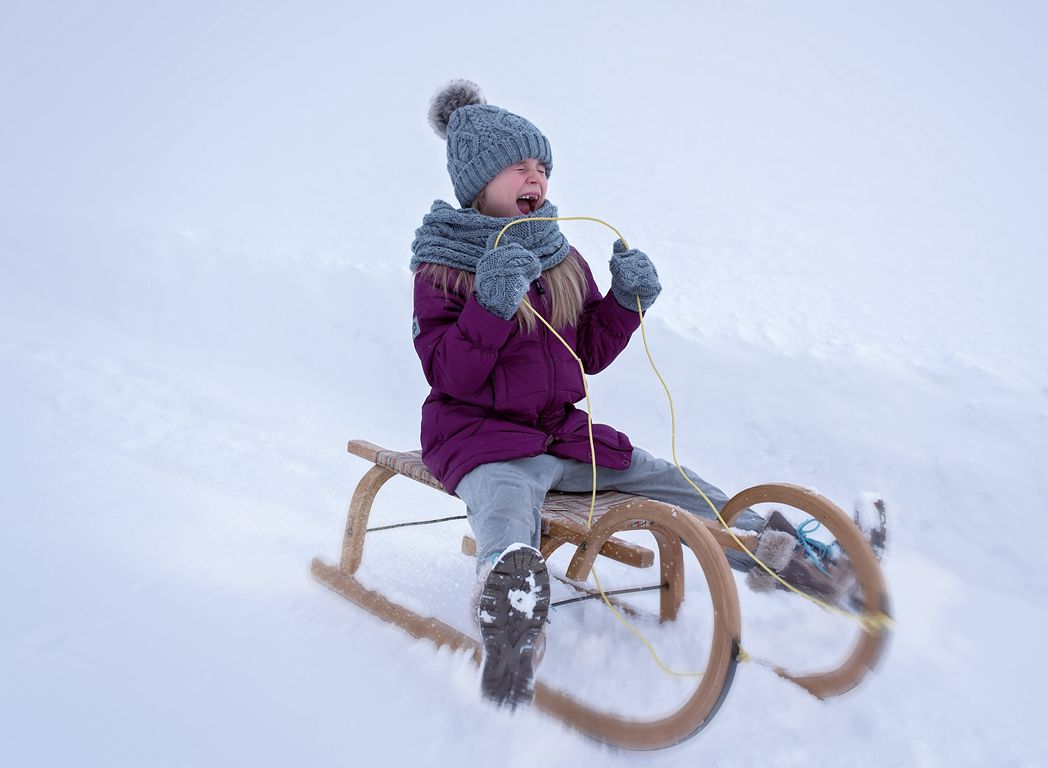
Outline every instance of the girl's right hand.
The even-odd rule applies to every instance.
[[[620,238],[613,245],[613,255],[609,263],[612,276],[612,292],[619,304],[629,310],[636,311],[639,297],[642,311],[648,311],[662,290],[656,270],[646,254],[636,249],[628,249]]]
[[[486,252],[478,261],[475,276],[475,292],[478,302],[492,313],[508,321],[514,316],[521,301],[528,291],[530,284],[541,275],[541,265],[539,259],[533,253],[517,243],[510,243]]]

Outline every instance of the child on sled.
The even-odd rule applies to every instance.
[[[431,390],[422,407],[421,440],[423,461],[449,492],[464,500],[477,544],[477,616],[484,645],[482,693],[497,703],[512,706],[531,701],[536,651],[549,607],[549,578],[539,550],[543,499],[548,491],[589,492],[593,481],[586,413],[574,405],[585,397],[579,365],[559,340],[538,324],[523,299],[546,318],[581,359],[589,375],[605,369],[626,346],[639,324],[637,302],[647,312],[662,291],[658,275],[647,254],[616,241],[610,261],[611,290],[602,296],[585,260],[567,241],[555,221],[529,221],[509,228],[495,247],[496,236],[512,219],[557,216],[557,208],[546,198],[553,161],[549,140],[530,121],[484,101],[475,83],[455,80],[435,96],[430,109],[430,124],[447,143],[447,166],[460,208],[438,200],[424,217],[413,244],[414,299],[413,340]],[[607,424],[593,424],[597,490],[618,490],[673,504],[700,516],[712,517],[711,511],[674,465],[632,445],[628,437]],[[781,515],[770,523],[748,509],[735,521],[735,527],[762,532],[757,555],[771,567],[805,583],[809,591],[829,596],[839,588],[833,574],[812,568],[797,544],[796,533]],[[688,476],[719,509],[729,500],[719,489],[687,469]],[[731,551],[732,566],[745,571],[754,565],[748,557]],[[774,588],[767,573],[751,573],[754,588]]]

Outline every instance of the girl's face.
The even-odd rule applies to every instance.
[[[545,201],[547,189],[546,168],[542,161],[535,159],[526,159],[507,167],[492,179],[483,190],[482,214],[493,217],[514,217],[531,213],[538,209]]]

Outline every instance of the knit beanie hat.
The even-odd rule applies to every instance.
[[[437,135],[447,140],[447,166],[459,204],[468,207],[491,179],[508,166],[531,157],[545,162],[547,177],[552,169],[552,153],[548,139],[528,120],[498,107],[487,104],[477,85],[469,80],[455,80],[447,84],[434,96],[429,108],[429,122]]]

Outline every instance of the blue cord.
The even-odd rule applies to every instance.
[[[821,527],[821,523],[815,518],[809,518],[797,528],[797,536],[808,557],[823,574],[830,575],[821,562],[831,557],[831,551],[837,542],[828,543],[809,538],[808,534],[816,531]]]

